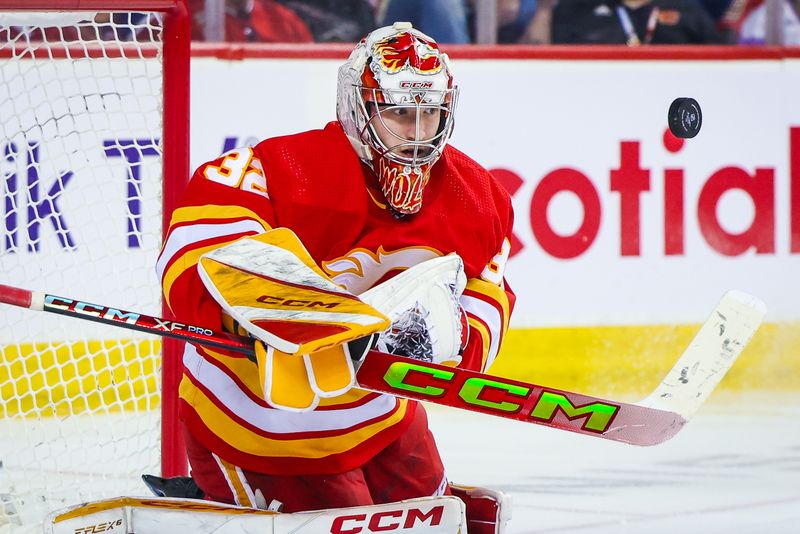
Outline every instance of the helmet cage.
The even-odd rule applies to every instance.
[[[454,123],[454,111],[458,95],[458,89],[433,90],[384,89],[353,85],[355,100],[360,118],[359,136],[362,142],[370,147],[375,154],[403,166],[418,167],[438,160],[451,135]],[[384,117],[386,113],[394,112],[398,108],[406,108],[415,116],[415,134],[412,140],[393,129]],[[439,120],[433,135],[423,138],[421,132],[425,114],[439,111]],[[397,142],[388,142],[380,137],[376,129],[376,122]],[[410,154],[406,149],[414,149]]]

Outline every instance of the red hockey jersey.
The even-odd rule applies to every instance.
[[[157,268],[168,304],[180,320],[216,329],[233,327],[202,285],[195,266],[201,254],[241,237],[277,227],[292,228],[313,257],[335,282],[358,294],[402,270],[430,258],[457,252],[464,262],[468,283],[461,301],[468,315],[471,333],[461,366],[485,370],[497,355],[513,305],[514,296],[503,277],[513,219],[510,197],[488,172],[458,150],[448,146],[433,169],[420,212],[398,220],[384,204],[375,176],[358,158],[338,123],[332,122],[323,129],[265,140],[252,148],[236,149],[197,169],[178,208],[174,213]],[[255,364],[240,356],[187,345],[183,358],[184,373],[180,388],[182,418],[188,429],[204,446],[224,459],[246,469],[271,474],[318,474],[342,472],[363,464],[403,432],[418,406],[413,402],[355,389],[339,397],[323,400],[314,412],[296,413],[273,409],[263,400]]]

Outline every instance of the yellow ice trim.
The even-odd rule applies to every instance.
[[[508,331],[501,353],[489,371],[493,374],[543,385],[601,396],[612,396],[618,400],[639,400],[655,388],[684,351],[700,327],[695,325],[622,326],[513,329]],[[764,323],[719,386],[720,391],[740,392],[755,390],[800,391],[800,322]]]

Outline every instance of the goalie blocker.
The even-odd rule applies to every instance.
[[[458,364],[468,336],[467,321],[459,301],[466,284],[462,259],[455,254],[429,260],[413,266],[357,296],[332,281],[316,264],[295,233],[287,228],[277,228],[257,235],[244,237],[204,254],[198,264],[198,273],[206,288],[225,313],[260,343],[255,343],[255,352],[264,398],[270,406],[288,411],[303,412],[314,410],[322,398],[333,398],[344,394],[355,385],[354,361],[360,361],[377,340],[377,346],[387,352],[440,363]],[[360,350],[354,350],[354,344],[360,344]]]

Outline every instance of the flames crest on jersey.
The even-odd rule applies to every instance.
[[[380,245],[376,251],[360,248],[353,249],[345,255],[330,261],[323,262],[322,267],[334,282],[344,287],[349,291],[358,295],[384,280],[392,271],[405,269],[431,259],[442,256],[441,252],[430,247],[414,246],[387,251]]]
[[[376,42],[373,46],[373,52],[376,64],[390,74],[396,73],[408,67],[419,74],[435,74],[440,72],[443,67],[438,47],[435,42],[413,35],[409,32],[402,32]]]

